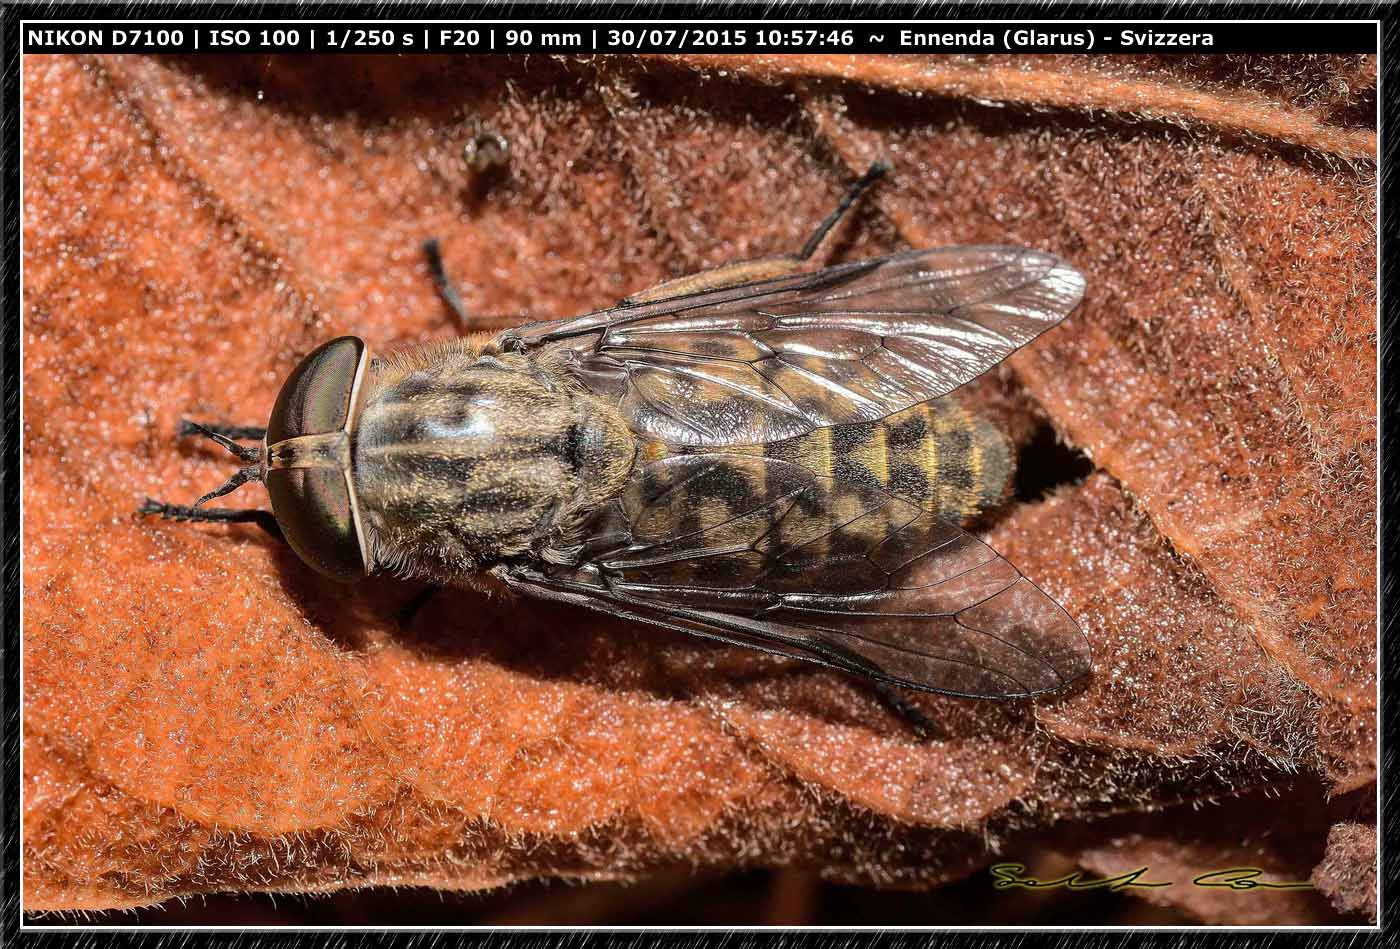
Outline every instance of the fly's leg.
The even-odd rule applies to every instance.
[[[516,326],[521,320],[516,316],[496,314],[478,314],[473,318],[466,310],[459,292],[447,274],[441,255],[439,241],[433,237],[422,245],[433,281],[440,296],[452,312],[458,331],[465,335],[488,330],[494,326]]]
[[[917,737],[922,741],[928,741],[942,733],[940,728],[916,707],[900,696],[895,689],[880,681],[872,681],[868,683],[875,694],[889,710],[909,724]]]
[[[779,254],[748,261],[740,261],[661,283],[622,301],[623,305],[634,305],[699,292],[724,288],[795,273],[811,258],[829,233],[862,195],[889,171],[889,165],[878,159],[848,190],[836,207],[821,223],[798,252],[789,254]]]
[[[160,502],[147,498],[138,510],[141,515],[155,515],[167,520],[255,524],[280,542],[285,542],[285,537],[272,512],[258,509],[197,508]]]
[[[442,261],[439,243],[436,238],[431,238],[423,243],[423,250],[427,258],[430,273],[440,296],[452,311],[458,324],[458,329],[464,333],[468,331],[470,322],[459,294],[447,275]]]
[[[396,612],[395,616],[399,626],[403,629],[409,629],[418,613],[435,597],[444,589],[441,585],[434,584],[425,588],[418,593]]]
[[[883,674],[879,668],[864,658],[829,640],[813,637],[802,644],[808,649],[842,669],[860,676],[865,683],[889,710],[909,724],[917,737],[922,741],[930,740],[942,734],[942,729],[912,704],[898,694],[894,688],[875,677]]]

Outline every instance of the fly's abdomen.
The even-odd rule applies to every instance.
[[[911,407],[879,421],[835,426],[766,446],[766,455],[799,463],[813,471],[849,483],[865,483],[960,523],[1001,502],[1007,494],[1015,467],[1008,436],[988,418],[968,410],[954,398],[943,398]]]

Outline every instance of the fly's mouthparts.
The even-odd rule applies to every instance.
[[[219,488],[201,497],[194,503],[193,508],[197,509],[208,501],[231,493],[244,484],[250,481],[263,481],[262,465],[259,463],[240,469]]]

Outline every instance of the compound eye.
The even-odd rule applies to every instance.
[[[267,474],[266,486],[278,524],[289,544],[306,564],[328,578],[342,582],[351,582],[364,576],[366,572],[359,536],[344,472],[335,468],[270,470]]]
[[[267,443],[271,445],[288,438],[332,432],[346,428],[351,406],[350,402],[366,347],[362,338],[345,336],[327,342],[307,355],[285,381],[274,405],[267,429]]]
[[[309,566],[331,579],[347,582],[363,577],[367,568],[357,521],[351,475],[347,463],[331,465],[322,460],[283,468],[271,463],[264,478],[276,519],[291,547]],[[362,339],[348,335],[331,341],[311,352],[287,378],[275,403],[266,432],[269,456],[295,454],[271,450],[286,440],[348,432],[352,421],[356,391],[368,350]]]

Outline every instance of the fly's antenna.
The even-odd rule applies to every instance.
[[[211,433],[235,440],[248,440],[261,441],[266,437],[266,428],[258,426],[248,426],[217,424],[206,425],[185,419],[181,421],[177,436],[181,438],[202,433]]]
[[[220,432],[195,422],[186,420],[181,423],[180,435],[200,434],[214,441],[244,461],[253,463],[234,473],[222,486],[198,499],[191,508],[195,510],[208,501],[231,493],[248,481],[263,481],[263,462],[261,446],[248,447],[240,445],[230,438]]]

